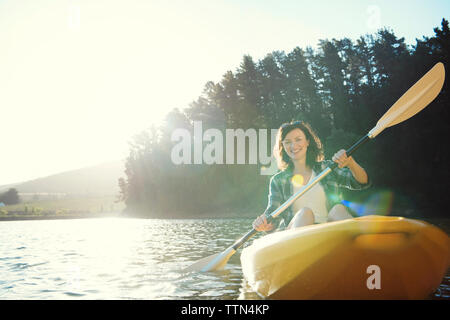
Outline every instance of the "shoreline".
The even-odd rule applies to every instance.
[[[79,219],[102,218],[119,218],[142,219],[166,219],[175,220],[179,219],[183,220],[196,219],[235,219],[240,218],[247,219],[256,218],[257,214],[252,215],[252,214],[243,215],[238,213],[230,214],[232,213],[219,213],[207,215],[190,215],[182,216],[178,215],[158,216],[150,216],[128,215],[125,213],[119,212],[114,213],[106,213],[102,214],[82,213],[62,215],[48,215],[22,216],[18,215],[10,216],[0,216],[0,222],[5,221],[15,221],[38,220],[60,220]]]
[[[85,213],[87,214],[60,215],[60,216],[53,215],[55,216],[48,215],[48,216],[43,215],[37,216],[39,215],[33,216],[0,216],[0,222],[5,221],[15,221],[38,220],[61,220],[78,219],[101,218],[106,218],[119,217],[122,215],[119,213],[113,213],[102,215]]]
[[[0,215],[0,222],[15,221],[59,220],[91,219],[112,218],[150,219],[186,220],[193,219],[254,219],[261,213],[244,211],[229,212],[231,211],[219,212],[213,212],[201,214],[188,214],[184,215],[178,212],[168,213],[165,215],[154,213],[153,214],[148,213],[134,214],[124,211],[117,212],[92,212],[86,211],[68,212],[56,214],[56,212],[47,212],[35,215],[25,214],[26,212],[18,211]],[[445,216],[427,216],[426,212],[433,212],[433,210],[413,210],[405,208],[401,209],[397,208],[392,210],[388,216],[395,216],[410,219],[421,220],[432,224],[439,227],[443,226],[446,232],[450,234],[450,218]]]
[[[113,218],[145,219],[156,219],[179,220],[202,219],[250,219],[255,217],[258,215],[246,215],[232,214],[234,215],[226,214],[221,215],[219,214],[210,215],[188,216],[183,217],[177,216],[171,216],[161,217],[159,216],[151,217],[127,215],[119,212],[114,213],[96,214],[91,214],[87,213],[83,214],[61,215],[60,216],[52,215],[28,216],[0,216],[0,222],[5,221],[15,221],[38,220],[57,220],[90,219]],[[388,216],[401,217],[408,219],[420,220],[432,223],[439,221],[448,221],[450,218],[437,216],[429,217],[408,216],[392,215]]]

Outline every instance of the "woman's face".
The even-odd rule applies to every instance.
[[[306,154],[309,143],[304,133],[301,129],[296,128],[292,130],[287,134],[282,142],[285,151],[289,157],[293,160],[297,160],[301,159],[306,158]]]

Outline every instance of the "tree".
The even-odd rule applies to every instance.
[[[20,198],[17,189],[13,188],[10,188],[9,190],[2,194],[0,194],[0,202],[2,202],[6,205],[12,205],[20,203]]]
[[[330,119],[325,111],[324,105],[319,93],[318,85],[313,78],[307,58],[304,51],[297,46],[287,57],[284,61],[284,67],[288,81],[286,85],[286,94],[288,102],[295,106],[295,118],[302,118],[312,125],[320,136],[326,135],[330,129]]]
[[[258,79],[260,78],[255,64],[251,56],[245,55],[236,75],[237,83],[237,92],[239,100],[239,108],[238,112],[239,116],[237,119],[240,127],[245,128],[252,127],[258,118],[259,116],[259,109],[258,107],[260,102],[261,96],[259,89]]]
[[[286,95],[287,76],[284,69],[284,61],[286,58],[285,52],[272,52],[274,53],[267,54],[263,60],[259,61],[257,66],[259,79],[258,81],[261,94],[261,99],[258,108],[261,116],[265,122],[265,126],[270,128],[279,126],[283,119],[279,118],[288,111],[289,99]],[[285,112],[278,112],[282,110]]]
[[[351,116],[349,108],[350,103],[344,75],[345,64],[340,55],[339,54],[339,43],[335,40],[331,42],[327,40],[321,40],[319,46],[322,52],[320,56],[322,67],[324,71],[324,88],[328,93],[329,104],[330,104],[333,115],[333,127],[336,129],[351,130]]]

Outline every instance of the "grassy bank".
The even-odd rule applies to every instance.
[[[99,196],[97,197],[92,196],[88,197],[74,197],[57,199],[33,201],[21,203],[16,205],[12,205],[0,207],[0,221],[15,220],[46,219],[83,218],[87,218],[113,216],[117,216],[125,209],[125,204],[121,202],[117,203],[115,196]]]

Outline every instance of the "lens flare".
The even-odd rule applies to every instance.
[[[392,209],[393,195],[392,191],[382,191],[374,194],[369,197],[368,200],[363,203],[352,202],[347,200],[342,200],[341,203],[350,209],[354,212],[359,216],[374,215],[389,215]]]
[[[302,175],[298,174],[297,174],[293,176],[291,181],[294,186],[299,187],[303,186],[304,181],[304,177]]]
[[[343,200],[341,201],[341,197],[337,194],[333,194],[335,193],[331,194],[330,193],[329,197],[332,202],[337,202],[342,201],[340,202],[345,201],[347,200]]]

